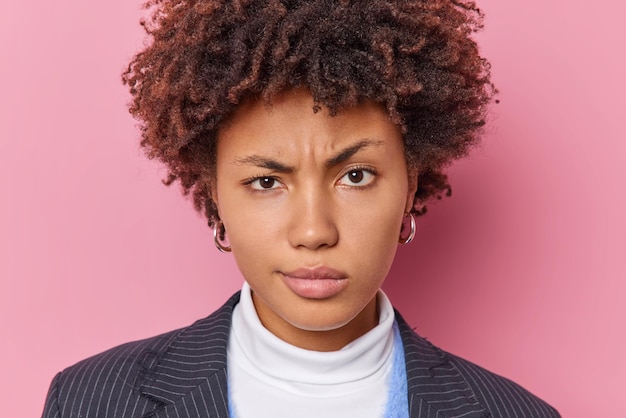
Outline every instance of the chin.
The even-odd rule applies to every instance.
[[[323,315],[319,315],[313,320],[310,318],[289,318],[282,316],[283,320],[284,320],[294,327],[305,331],[318,332],[331,331],[339,329],[349,324],[358,314],[358,312],[349,317],[344,316],[340,318],[323,318]]]

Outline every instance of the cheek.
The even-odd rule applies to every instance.
[[[349,251],[346,258],[356,260],[360,270],[368,270],[384,276],[390,267],[396,253],[404,209],[404,201],[394,196],[388,196],[386,205],[372,205],[367,209],[353,210],[346,212],[342,236]]]
[[[248,280],[257,275],[263,275],[271,271],[272,267],[276,265],[276,257],[284,252],[285,240],[279,236],[280,231],[285,229],[280,220],[285,218],[277,215],[276,211],[264,210],[247,200],[243,201],[234,199],[221,207],[224,216],[223,220],[226,228],[233,255],[238,266],[244,277]]]
[[[259,240],[268,239],[276,234],[273,231],[284,229],[285,217],[284,208],[276,203],[272,205],[264,204],[264,202],[244,197],[245,198],[234,199],[229,202],[228,206],[222,206],[223,220],[231,237],[231,243],[247,242],[251,240]]]

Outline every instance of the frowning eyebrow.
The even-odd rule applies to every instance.
[[[345,161],[366,147],[383,145],[384,142],[380,140],[368,139],[362,139],[356,143],[340,151],[325,161],[325,167],[330,168],[339,164]],[[269,158],[257,155],[251,155],[251,156],[235,158],[235,162],[238,164],[251,165],[283,173],[292,173],[296,168],[284,164],[271,158]]]
[[[334,156],[330,158],[325,162],[325,166],[328,168],[335,166],[345,161],[351,157],[358,152],[367,147],[372,146],[379,146],[384,144],[384,142],[380,140],[366,139],[362,139],[355,144],[344,149],[339,152]]]
[[[274,171],[285,173],[290,173],[294,171],[294,168],[281,163],[273,159],[256,155],[252,155],[245,157],[239,157],[235,159],[235,164],[246,165],[251,165],[267,169]]]

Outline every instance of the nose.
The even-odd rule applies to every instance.
[[[316,250],[327,247],[332,247],[338,242],[339,234],[335,220],[336,216],[336,210],[333,204],[331,197],[319,190],[309,190],[309,191],[291,196],[291,206],[288,239],[291,246],[295,248],[304,248],[312,250]]]

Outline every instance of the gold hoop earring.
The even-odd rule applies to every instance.
[[[223,223],[220,219],[215,225],[213,232],[214,242],[215,245],[218,250],[223,253],[228,253],[232,251],[231,247],[223,245],[220,241],[224,237],[226,233],[225,228]]]
[[[416,225],[414,217],[412,213],[408,212],[409,213],[405,213],[405,217],[408,215],[410,219],[410,233],[408,237],[404,238],[400,235],[399,239],[399,243],[403,245],[409,244],[413,239],[415,237],[416,229]],[[401,227],[401,233],[402,231],[403,227],[402,229]]]

